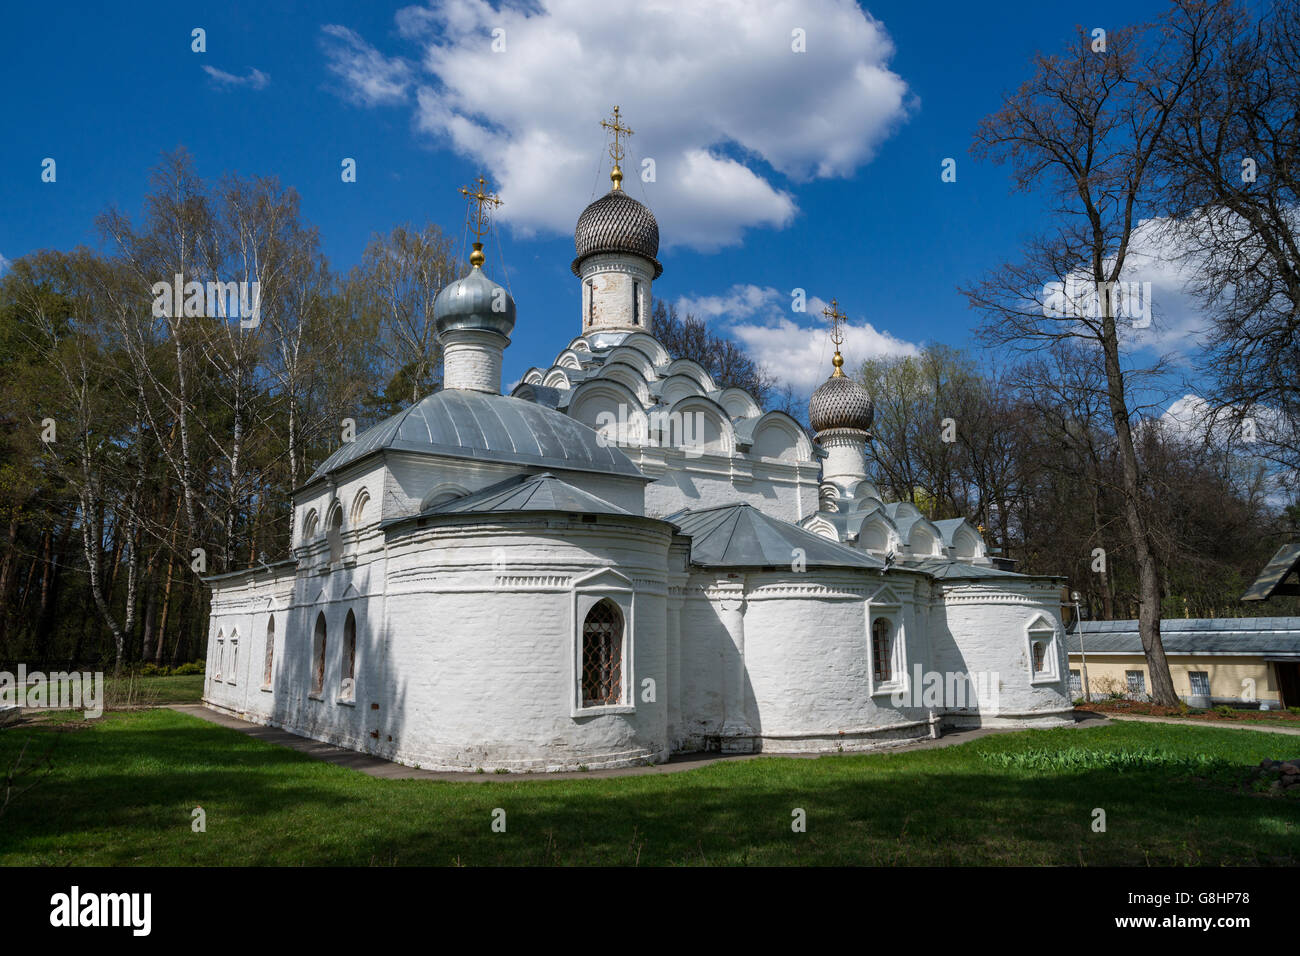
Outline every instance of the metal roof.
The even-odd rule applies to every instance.
[[[537,511],[559,511],[592,514],[631,515],[628,511],[569,484],[548,473],[532,475],[519,475],[494,484],[477,492],[447,501],[426,510],[423,515],[463,513],[487,513]]]
[[[1282,596],[1300,595],[1300,585],[1294,582],[1283,583],[1288,575],[1300,568],[1300,541],[1282,546],[1243,595],[1241,601],[1263,601],[1275,595]]]
[[[366,431],[331,454],[313,473],[307,484],[382,449],[617,475],[632,478],[646,478],[619,448],[602,441],[595,431],[559,411],[526,400],[462,389],[441,389]]]
[[[952,561],[943,560],[939,561],[924,561],[909,565],[939,580],[967,580],[1016,578],[1022,580],[1034,578],[1056,579],[1060,576],[1044,575],[1029,575],[1003,570],[990,566],[981,566]]]
[[[748,504],[741,503],[706,509],[681,511],[665,518],[691,538],[690,560],[696,565],[708,567],[790,567],[796,558],[795,549],[802,549],[805,567],[841,567],[879,570],[885,567],[883,562],[865,553],[839,544],[789,523],[764,514]]]
[[[1300,656],[1300,617],[1257,617],[1228,619],[1166,619],[1161,621],[1162,643],[1167,654]],[[1067,635],[1067,645],[1071,653],[1078,653],[1081,631],[1086,653],[1143,653],[1137,620],[1115,621],[1085,621]]]

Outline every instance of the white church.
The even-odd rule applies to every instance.
[[[995,567],[979,530],[963,518],[930,522],[910,503],[884,501],[864,469],[874,406],[865,391],[843,372],[837,334],[833,373],[811,396],[812,437],[786,413],[763,410],[746,391],[721,387],[697,362],[672,356],[653,335],[651,285],[661,274],[658,225],[652,211],[622,190],[616,113],[611,189],[578,218],[572,267],[583,294],[575,335],[549,365],[532,367],[508,396],[501,394],[502,357],[517,319],[513,298],[483,271],[482,243],[475,243],[469,272],[438,295],[434,314],[444,356],[443,387],[337,449],[295,493],[290,559],[213,577],[204,702],[214,710],[408,765],[435,770],[538,772],[655,764],[683,752],[831,753],[875,749],[971,726],[1047,727],[1072,722],[1058,578],[1021,575]],[[475,201],[480,239],[489,197],[480,179]]]

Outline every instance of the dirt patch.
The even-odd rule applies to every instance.
[[[1289,711],[1269,711],[1226,709],[1204,710],[1185,707],[1171,707],[1151,703],[1117,699],[1107,699],[1077,706],[1075,710],[1101,714],[1114,714],[1186,719],[1190,721],[1229,723],[1271,723],[1300,727],[1300,714]]]

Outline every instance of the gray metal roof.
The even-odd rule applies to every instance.
[[[426,510],[423,515],[536,511],[558,511],[596,514],[631,515],[628,511],[569,484],[548,473],[532,475],[519,475],[494,484],[477,492],[448,501]]]
[[[1289,574],[1300,569],[1300,541],[1282,546],[1268,563],[1242,597],[1242,601],[1263,601],[1275,595],[1300,595],[1300,587],[1294,582],[1285,582]]]
[[[1227,619],[1166,619],[1161,621],[1162,643],[1167,654],[1300,656],[1300,617],[1258,617]],[[1071,653],[1078,653],[1081,631],[1086,653],[1143,653],[1137,620],[1115,621],[1085,621],[1067,635],[1067,645]]]
[[[568,470],[596,472],[635,478],[646,478],[619,448],[603,442],[595,431],[562,413],[531,401],[462,389],[442,389],[367,430],[329,456],[313,473],[308,484],[378,450],[385,449]]]
[[[846,547],[784,521],[766,515],[749,505],[741,503],[706,509],[681,511],[665,518],[691,538],[690,560],[696,565],[708,567],[790,567],[795,559],[795,549],[802,549],[806,567],[842,567],[881,570],[884,566],[883,562],[863,552]]]
[[[972,565],[959,562],[945,561],[925,561],[909,565],[939,580],[975,580],[999,578],[999,579],[1014,578],[1023,580],[1034,577],[1052,578],[1056,576],[1040,575],[1027,575],[998,569],[991,566]]]

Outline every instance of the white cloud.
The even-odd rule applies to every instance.
[[[495,9],[485,0],[449,0],[434,7],[405,8],[395,18],[402,39],[420,46],[424,78],[416,95],[416,126],[487,168],[506,202],[500,214],[522,233],[571,231],[578,210],[608,186],[604,135],[597,122],[617,103],[634,131],[624,165],[627,192],[650,204],[660,222],[662,243],[707,249],[738,242],[747,227],[783,227],[793,219],[797,206],[778,180],[847,176],[868,161],[914,104],[905,82],[887,67],[894,48],[883,27],[850,0],[718,0],[708,3],[609,5],[607,0],[541,0],[528,6]],[[402,78],[384,71],[396,63],[353,36],[343,37],[359,66],[350,96],[367,102],[367,90],[396,90]],[[806,32],[806,53],[792,53],[792,31]],[[642,159],[655,162],[655,182],[641,182]]]
[[[251,69],[248,77],[241,77],[204,64],[203,69],[214,81],[223,86],[246,86],[255,90],[261,90],[269,84],[270,79],[269,75],[255,68]]]
[[[816,296],[808,297],[804,314],[792,312],[792,295],[779,289],[746,284],[734,286],[722,295],[681,298],[674,303],[680,316],[690,313],[710,321],[746,347],[752,357],[782,381],[791,385],[797,393],[807,395],[831,374],[833,347],[821,311],[830,304]],[[877,329],[864,319],[850,315],[843,327],[844,341],[840,348],[850,374],[861,361],[873,358],[919,354],[919,347]]]
[[[372,106],[399,103],[406,100],[412,77],[412,69],[401,57],[387,58],[352,30],[344,26],[331,24],[322,27],[322,44],[328,60],[328,69],[344,81],[344,96],[351,101],[366,106]]]
[[[8,271],[11,264],[10,260],[2,254],[0,254],[0,275],[1,275]]]

